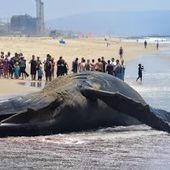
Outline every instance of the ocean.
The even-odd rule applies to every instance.
[[[135,126],[111,128],[100,129],[96,131],[65,134],[60,134],[51,136],[29,137],[30,138],[25,137],[13,138],[14,137],[0,139],[0,169],[58,169],[73,170],[77,169],[82,170],[86,169],[89,170],[97,169],[102,170],[121,170],[170,170],[170,135],[164,132],[154,130],[144,125],[138,125],[140,126]],[[152,106],[170,111],[170,107],[169,103],[170,99],[170,49],[164,49],[154,55],[140,56],[136,59],[127,63],[126,70],[126,82],[139,92],[148,103]],[[141,84],[136,82],[137,72],[137,67],[140,62],[144,66],[143,79],[143,83]]]
[[[170,37],[160,37],[162,36],[158,37],[154,36],[156,37],[152,36],[154,37],[149,37],[145,36],[147,37],[140,37],[128,38],[128,37],[123,39],[122,41],[125,42],[133,42],[144,43],[145,39],[148,43],[152,44],[156,44],[155,43],[159,42],[159,44],[170,44]]]

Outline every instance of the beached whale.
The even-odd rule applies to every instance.
[[[11,136],[25,136],[48,135],[59,133],[96,129],[102,127],[112,127],[121,125],[125,126],[130,125],[134,125],[143,123],[155,129],[165,131],[170,133],[170,127],[168,123],[170,122],[170,113],[166,112],[166,111],[154,109],[147,105],[141,96],[127,84],[120,80],[110,75],[97,72],[84,72],[86,73],[74,74],[58,78],[46,86],[42,91],[24,96],[16,97],[0,103],[0,119],[2,120],[0,124],[0,137]]]

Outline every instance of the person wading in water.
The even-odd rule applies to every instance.
[[[138,78],[137,76],[136,83],[140,78],[141,84],[142,82],[142,72],[144,69],[144,65],[143,67],[140,63],[138,66]]]

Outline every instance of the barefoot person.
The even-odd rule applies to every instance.
[[[32,55],[32,58],[30,62],[29,62],[31,66],[30,67],[30,72],[32,80],[36,80],[36,69],[37,63],[35,59],[35,55]]]
[[[121,46],[119,50],[119,54],[121,61],[123,58],[123,48]]]
[[[142,84],[142,72],[144,68],[140,63],[138,66],[138,79],[137,77],[136,82],[140,79],[140,80]]]

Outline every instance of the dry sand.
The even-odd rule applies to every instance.
[[[97,38],[75,39],[66,39],[66,44],[64,45],[59,44],[59,39],[43,38],[19,37],[0,37],[0,50],[6,53],[9,51],[13,54],[16,52],[22,52],[27,60],[28,62],[33,54],[40,57],[42,61],[46,58],[46,54],[51,54],[55,58],[55,62],[61,55],[66,60],[69,65],[69,70],[71,70],[71,63],[76,57],[80,58],[84,57],[86,59],[93,59],[97,60],[100,57],[104,56],[106,60],[110,59],[114,57],[115,59],[119,59],[118,51],[121,45],[124,50],[124,58],[125,62],[134,58],[142,54],[148,54],[156,52],[155,45],[148,45],[148,49],[144,49],[143,44],[137,43],[125,43],[115,38],[109,40],[110,45],[111,46],[107,47],[104,38]],[[18,95],[36,91],[40,89],[37,88],[30,87],[28,86],[24,86],[25,81],[21,80],[14,80],[0,79],[0,97],[8,95]],[[26,84],[29,84],[30,79],[28,79]],[[29,65],[27,69],[29,70]]]

